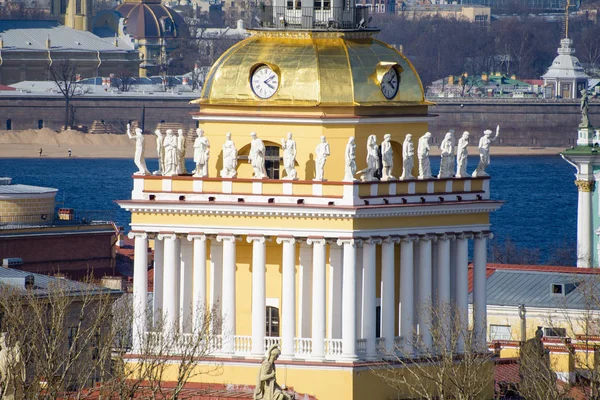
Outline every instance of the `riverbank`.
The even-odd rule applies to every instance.
[[[133,158],[135,144],[125,135],[91,134],[85,134],[75,131],[64,131],[59,134],[52,130],[45,128],[40,130],[10,131],[0,131],[0,158],[39,158],[42,149],[42,158],[68,158],[71,148],[71,157],[78,158]],[[492,145],[491,150],[491,155],[509,155],[520,156],[543,155],[555,155],[561,152],[565,148],[547,147],[524,147],[496,146]],[[155,143],[154,140],[146,140],[146,158],[157,158]],[[440,153],[439,148],[433,144],[431,154],[437,157]],[[478,154],[477,146],[469,146],[469,154]],[[188,157],[193,156],[188,148]]]

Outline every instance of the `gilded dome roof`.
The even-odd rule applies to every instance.
[[[132,35],[136,39],[156,38],[165,37],[174,37],[178,35],[178,31],[183,27],[185,23],[182,17],[177,13],[171,9],[161,4],[160,1],[144,0],[137,2],[126,2],[118,6],[115,10],[121,13],[126,20],[126,33]]]
[[[304,32],[254,31],[252,36],[231,47],[215,63],[207,76],[200,101],[201,104],[222,104],[276,106],[294,105],[313,106],[371,105],[386,106],[425,104],[423,88],[419,77],[409,60],[389,45],[373,38],[371,32]],[[273,96],[262,101],[253,91],[250,83],[251,73],[262,65],[270,66],[279,76],[279,87]],[[382,76],[389,67],[400,73],[400,84],[397,94],[389,101],[383,94],[380,85]]]

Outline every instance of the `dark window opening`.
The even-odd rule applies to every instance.
[[[76,0],[76,13],[77,15],[81,15],[82,13],[82,0]]]
[[[566,337],[566,328],[543,328],[544,336],[549,337]]]
[[[266,309],[266,336],[271,337],[279,337],[279,309],[275,307],[267,306]]]
[[[266,146],[265,163],[265,167],[268,177],[272,179],[279,179],[280,167],[280,162],[279,147],[275,146]]]
[[[6,130],[12,130],[12,121],[13,120],[10,119],[6,120]]]
[[[563,285],[559,284],[553,284],[552,287],[552,293],[555,294],[563,294]]]
[[[41,119],[39,120],[38,121],[38,129],[42,129],[44,126],[43,120]]]
[[[376,309],[376,338],[380,338],[381,336],[381,306],[377,306]],[[386,338],[386,340],[392,340],[387,338]]]

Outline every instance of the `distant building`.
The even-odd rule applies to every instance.
[[[370,12],[377,13],[396,13],[396,0],[357,0],[356,3],[357,6],[361,6],[368,7]]]
[[[495,73],[486,73],[479,75],[471,75],[465,74],[457,76],[452,75],[435,81],[427,88],[427,97],[537,97],[538,86],[516,79],[515,74],[509,77],[503,74],[497,72]]]
[[[581,97],[581,90],[587,90],[587,82],[589,77],[585,72],[577,57],[574,56],[575,50],[572,46],[574,42],[569,38],[563,38],[560,43],[561,47],[557,49],[558,54],[546,73],[542,76],[545,86],[544,97],[549,98],[561,98],[568,99]]]
[[[406,3],[402,3],[403,5],[398,10],[398,14],[410,18],[420,18],[434,16],[438,16],[444,18],[452,18],[464,20],[486,26],[490,23],[491,17],[491,10],[489,6],[475,5],[449,4],[415,5],[405,6]]]

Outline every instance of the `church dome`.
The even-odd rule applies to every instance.
[[[178,36],[178,32],[185,24],[183,18],[177,13],[171,9],[161,4],[160,0],[141,0],[143,1],[125,2],[115,9],[122,14],[125,19],[126,31],[123,33],[130,34],[136,39],[140,39],[174,37]]]
[[[374,32],[302,32],[255,30],[251,36],[228,49],[213,66],[206,78],[200,104],[235,105],[288,106],[389,106],[426,104],[422,84],[413,66],[407,58],[390,46],[372,37]],[[275,92],[265,99],[258,96],[253,89],[251,81],[253,73],[265,65],[277,74],[278,86]],[[399,86],[391,92],[383,93],[382,78],[390,69],[394,69],[400,81]]]
[[[561,46],[557,51],[558,55],[554,60],[548,70],[542,77],[545,79],[575,79],[579,78],[584,79],[588,79],[589,77],[585,72],[577,57],[574,56],[575,51],[572,47],[573,43],[570,38],[565,38],[560,41]]]

